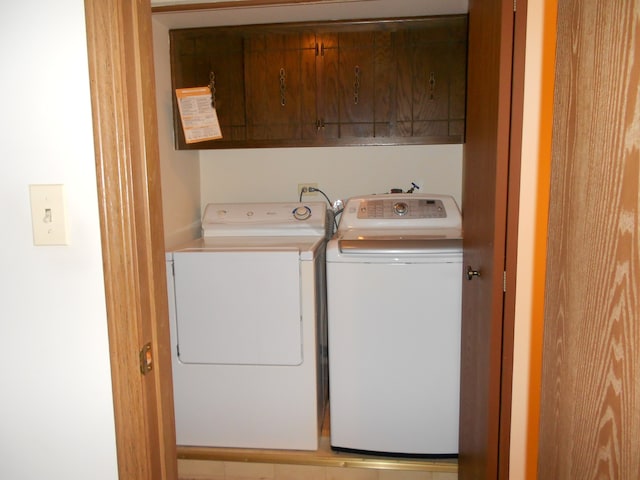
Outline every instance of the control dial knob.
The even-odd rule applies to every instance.
[[[308,219],[311,215],[311,209],[307,206],[299,206],[301,207],[296,207],[293,211],[293,215],[296,220],[304,220]]]
[[[393,205],[393,210],[395,214],[401,216],[405,215],[408,211],[408,205],[404,202],[398,202]]]

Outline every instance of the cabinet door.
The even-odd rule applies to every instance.
[[[194,29],[171,31],[171,38],[172,83],[174,89],[205,86],[212,83],[216,110],[223,137],[221,140],[188,145],[185,143],[180,119],[174,96],[174,124],[179,148],[206,148],[215,147],[214,143],[246,140],[246,132],[244,89],[243,38],[236,33],[223,31]]]
[[[464,132],[466,73],[466,17],[432,19],[420,27],[403,30],[397,33],[397,77],[398,81],[397,100],[397,120],[395,134],[401,137],[443,138],[461,136]]]
[[[344,139],[353,144],[353,139],[363,139],[389,135],[389,120],[391,113],[391,94],[393,90],[391,35],[388,31],[348,31],[322,34],[320,41],[319,69],[319,111],[323,137],[327,139]]]
[[[245,49],[246,99],[248,126],[247,134],[250,141],[278,140],[287,141],[296,141],[316,137],[316,42],[314,33],[305,31],[271,31],[262,33],[250,33],[245,36]]]

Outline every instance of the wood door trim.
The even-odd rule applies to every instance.
[[[640,177],[638,119],[638,92],[640,88],[640,53],[635,47],[640,41],[640,32],[637,27],[640,10],[640,1],[616,2],[572,0],[558,2],[551,159],[544,313],[544,338],[538,447],[537,478],[604,478],[637,479],[640,471],[640,416],[637,409],[640,396],[640,300],[638,296],[638,281],[640,277],[640,254],[638,244]]]
[[[158,152],[150,8],[148,0],[85,0],[85,6],[97,180],[111,368],[119,478],[135,480],[176,479],[177,469],[168,329],[168,318]],[[151,342],[154,368],[144,376],[140,372],[139,351],[146,342]]]
[[[514,34],[511,94],[511,117],[507,206],[506,256],[505,261],[505,292],[503,318],[502,361],[502,375],[500,399],[500,431],[498,467],[498,479],[509,479],[510,444],[514,346],[515,316],[516,302],[517,252],[520,197],[520,193],[523,123],[526,32],[527,12],[527,0],[519,0],[514,20]]]
[[[540,420],[540,396],[542,384],[542,366],[543,330],[546,272],[549,200],[551,176],[551,157],[556,54],[557,18],[558,0],[545,0],[544,15],[542,66],[541,105],[538,164],[538,178],[536,190],[537,206],[536,211],[534,245],[535,257],[532,271],[536,272],[532,288],[531,337],[530,366],[526,447],[527,454],[525,475],[527,479],[537,478],[537,469]]]

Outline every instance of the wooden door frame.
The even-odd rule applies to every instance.
[[[515,322],[518,231],[519,216],[523,123],[525,63],[527,10],[528,0],[519,0],[514,18],[512,80],[511,87],[511,124],[510,133],[506,231],[505,272],[505,289],[503,319],[502,360],[500,403],[500,425],[498,459],[498,479],[509,479],[509,463],[511,420]]]
[[[151,30],[151,8],[148,0],[85,0],[88,47],[104,269],[111,361],[119,479],[177,479],[177,467],[166,288],[159,163]],[[497,444],[500,478],[507,478],[509,443],[517,232],[517,203],[510,203],[507,225],[507,288],[503,321],[501,385],[499,395],[501,403]],[[512,127],[510,151],[509,201],[519,198],[519,138]],[[154,353],[154,370],[144,377],[140,374],[138,352],[149,341]],[[512,126],[522,122],[521,100],[515,87]],[[524,3],[521,26],[526,23],[526,0],[519,0]],[[282,4],[286,2],[260,0],[260,4]]]
[[[85,9],[99,207],[114,409],[119,480],[177,479],[177,466],[165,268],[155,91],[155,77],[153,69],[151,8],[148,0],[85,0]],[[151,347],[152,369],[143,376],[140,365],[140,352],[145,344]]]

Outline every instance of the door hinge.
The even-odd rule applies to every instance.
[[[142,375],[145,375],[152,370],[153,366],[153,360],[152,355],[151,342],[149,342],[143,346],[139,353],[140,370]]]
[[[503,292],[506,293],[507,284],[507,280],[506,271],[503,271]]]
[[[516,12],[516,8],[517,0],[514,0],[513,3],[513,12]]]
[[[324,56],[324,44],[322,41],[319,45],[316,41],[315,48],[315,55],[318,56]]]

